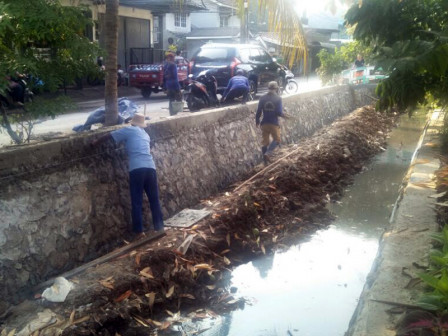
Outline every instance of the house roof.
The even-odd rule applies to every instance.
[[[218,2],[217,3],[222,5],[227,6],[234,8],[237,8],[237,5],[236,0],[217,0],[214,2]]]
[[[240,27],[227,27],[205,28],[199,28],[193,27],[192,31],[188,34],[186,36],[187,39],[193,39],[222,38],[237,37],[240,33]]]
[[[203,5],[201,0],[183,0],[183,4],[181,8],[179,4],[176,0],[120,0],[120,5],[146,9],[150,10],[154,12],[171,12],[179,8],[183,10],[204,10],[206,9]]]
[[[218,10],[221,13],[232,12],[232,13],[236,12],[237,8],[238,8],[237,1],[238,0],[197,0],[195,1],[200,1],[203,6],[202,10],[214,11]]]
[[[330,36],[328,35],[323,34],[313,29],[305,29],[305,36],[308,45],[317,45],[315,44],[321,45],[324,43],[328,43],[330,39]],[[280,38],[278,33],[274,32],[261,32],[259,35],[264,41],[275,44],[280,45]]]
[[[324,31],[332,31],[334,32],[339,31],[339,24],[340,18],[331,14],[323,12],[308,14],[308,23],[304,26],[310,27],[308,28],[312,29]]]

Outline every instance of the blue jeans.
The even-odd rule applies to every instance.
[[[159,201],[157,178],[156,170],[151,168],[138,168],[129,172],[130,180],[130,190],[132,206],[132,217],[133,231],[137,233],[143,232],[142,213],[143,191],[145,191],[149,201],[151,210],[154,228],[157,231],[163,229],[163,217]]]

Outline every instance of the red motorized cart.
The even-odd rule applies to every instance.
[[[146,64],[130,65],[128,73],[129,77],[129,86],[140,88],[143,98],[149,98],[152,92],[157,93],[162,90],[163,78],[163,66],[162,62],[157,64]],[[188,62],[184,59],[176,60],[178,72],[178,80],[182,88],[186,85],[188,73]]]

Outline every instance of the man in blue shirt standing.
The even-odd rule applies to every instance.
[[[173,108],[173,101],[182,101],[182,97],[180,89],[180,85],[178,79],[178,75],[177,66],[174,60],[175,58],[174,53],[166,53],[166,61],[163,67],[163,88],[166,89],[169,100],[169,112],[171,116],[177,114]]]
[[[231,101],[235,98],[242,96],[243,98],[243,104],[247,101],[250,88],[248,79],[244,76],[244,72],[242,69],[238,69],[235,76],[231,78],[226,89],[223,94],[221,100],[222,102]]]
[[[92,141],[92,146],[95,146],[112,138],[117,143],[124,143],[129,160],[129,171],[130,191],[132,206],[132,223],[133,231],[139,238],[144,235],[143,231],[142,214],[143,191],[145,191],[149,201],[155,231],[162,231],[164,227],[163,221],[163,217],[159,201],[157,178],[156,169],[150,150],[150,138],[145,129],[146,125],[144,115],[135,112],[131,122],[131,126],[116,130]]]
[[[260,126],[262,131],[262,153],[265,164],[270,163],[270,158],[269,154],[280,144],[281,139],[280,132],[279,117],[287,118],[287,116],[283,114],[282,107],[282,100],[278,93],[279,87],[277,81],[271,81],[268,85],[268,93],[261,97],[258,104],[258,108],[256,114],[256,127]],[[273,140],[270,144],[270,138],[272,136]],[[260,121],[261,116],[263,116],[261,122]]]

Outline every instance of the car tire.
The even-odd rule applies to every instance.
[[[152,91],[151,88],[142,88],[141,91],[142,96],[147,99],[149,99],[151,95]]]

